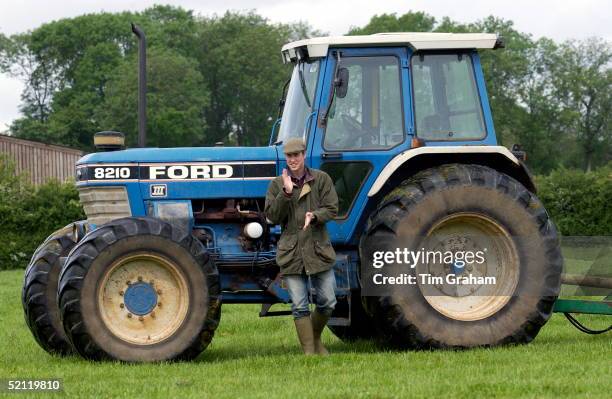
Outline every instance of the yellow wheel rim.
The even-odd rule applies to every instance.
[[[483,251],[485,263],[471,262],[464,266],[462,273],[468,272],[472,277],[495,277],[495,284],[447,284],[446,275],[451,274],[452,266],[435,261],[417,266],[417,273],[444,277],[444,283],[425,286],[419,278],[417,280],[426,300],[435,310],[452,319],[463,321],[472,321],[484,319],[496,313],[508,303],[515,291],[519,280],[519,256],[513,240],[505,228],[488,216],[476,213],[457,213],[444,218],[430,229],[425,240],[425,248],[432,251],[470,251],[474,252]]]
[[[161,255],[146,253],[137,253],[123,257],[114,262],[104,275],[98,294],[98,308],[105,326],[118,338],[131,343],[141,345],[151,345],[165,340],[174,334],[185,320],[189,306],[189,291],[186,278],[174,262]]]

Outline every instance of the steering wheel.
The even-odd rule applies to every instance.
[[[376,134],[363,126],[363,124],[353,117],[347,114],[341,114],[341,121],[345,127],[348,134],[346,138],[339,143],[338,144],[339,146],[356,148],[357,147],[355,144],[356,140],[361,139],[361,147],[365,147],[372,143],[372,139],[376,139]]]

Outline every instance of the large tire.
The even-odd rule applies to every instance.
[[[218,271],[203,245],[189,233],[174,225],[154,218],[124,218],[107,223],[85,236],[70,254],[60,276],[58,296],[64,328],[76,351],[85,358],[94,360],[111,359],[132,362],[149,362],[171,360],[187,360],[195,358],[210,344],[220,319],[220,288]]]
[[[489,254],[491,262],[497,262],[504,274],[500,274],[500,281],[508,281],[504,294],[478,297],[469,293],[459,299],[441,295],[424,294],[424,288],[416,284],[389,287],[387,293],[362,298],[367,312],[384,331],[384,340],[394,348],[462,348],[531,342],[551,315],[554,303],[560,291],[560,277],[563,263],[556,230],[546,211],[535,195],[511,177],[488,167],[477,165],[450,164],[422,171],[403,183],[384,198],[370,218],[360,244],[363,277],[371,268],[374,251],[394,250],[399,244],[404,248],[421,249],[426,237],[436,236],[436,245],[446,242],[444,238],[463,234],[470,240],[467,232],[482,231],[484,237],[489,237],[496,251]],[[415,275],[419,269],[404,267],[403,271]],[[424,268],[436,266],[431,263]]]
[[[360,290],[354,290],[351,295],[343,299],[339,299],[332,317],[337,314],[345,314],[350,305],[350,314],[351,324],[347,326],[337,325],[327,325],[331,332],[343,341],[350,342],[361,339],[366,340],[370,340],[377,337],[377,329],[371,317],[367,315],[361,302]]]
[[[58,279],[62,265],[61,259],[65,257],[76,244],[74,230],[75,225],[81,226],[83,222],[72,223],[53,233],[37,248],[25,272],[22,294],[22,303],[26,322],[36,341],[44,350],[52,354],[63,355],[71,354],[73,351],[61,323],[57,301],[57,291]]]

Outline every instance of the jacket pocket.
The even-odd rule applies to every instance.
[[[332,245],[329,241],[323,242],[316,240],[314,243],[314,248],[315,252],[320,259],[327,263],[335,263],[336,255]]]
[[[297,243],[297,236],[292,234],[293,235],[282,235],[278,243],[277,250],[276,261],[278,266],[282,267],[288,264],[292,260],[295,250]]]

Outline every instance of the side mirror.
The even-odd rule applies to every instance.
[[[349,76],[349,72],[347,68],[342,67],[338,69],[337,76],[334,82],[335,88],[335,93],[338,98],[342,98],[346,97],[348,89]]]

